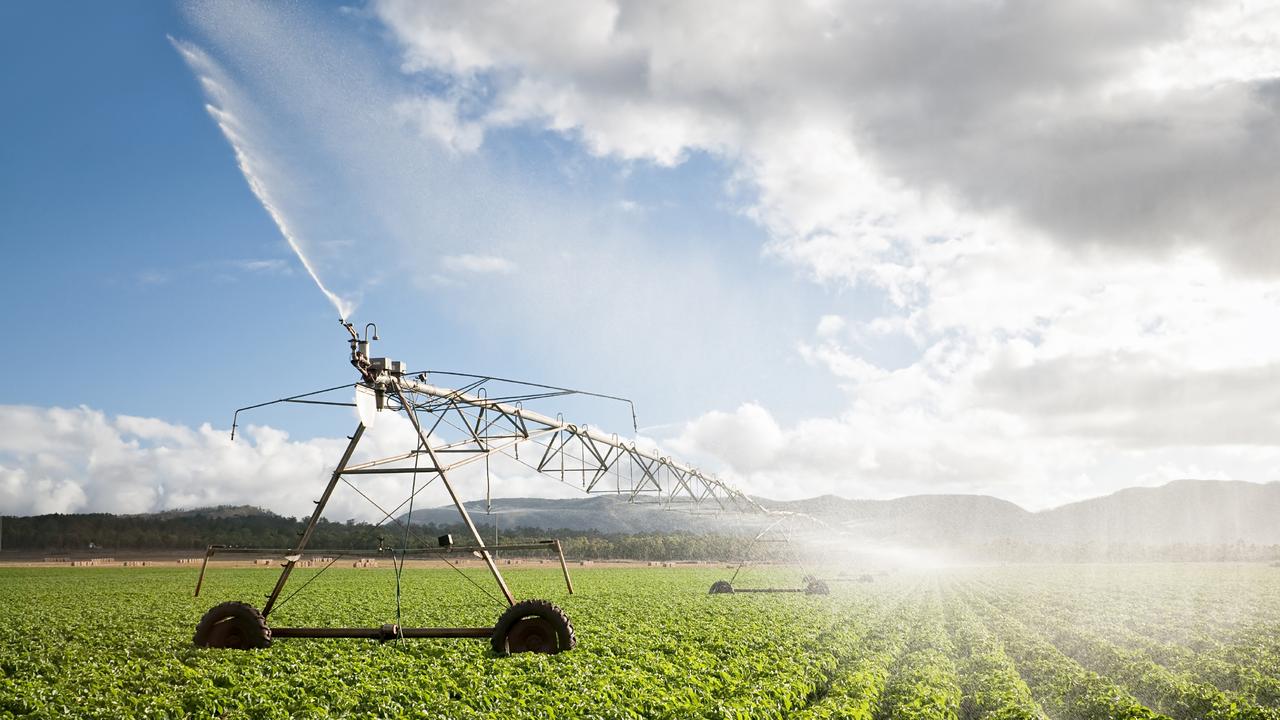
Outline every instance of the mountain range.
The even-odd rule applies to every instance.
[[[765,508],[801,513],[865,541],[929,547],[970,546],[1003,541],[1056,545],[1088,543],[1161,545],[1280,544],[1280,484],[1236,481],[1178,480],[1158,487],[1136,487],[1034,513],[1010,502],[986,495],[917,495],[888,500],[854,500],[831,495],[791,501],[755,498]],[[570,499],[510,498],[494,500],[489,514],[483,502],[467,503],[479,526],[506,528],[523,527],[611,533],[666,532],[739,532],[765,526],[771,518],[737,514],[699,514],[628,502],[621,496],[601,495]],[[459,517],[452,505],[413,512],[413,523],[454,524]]]

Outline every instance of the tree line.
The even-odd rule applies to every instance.
[[[0,545],[5,551],[52,554],[108,554],[112,551],[202,551],[211,544],[251,548],[291,548],[305,527],[306,518],[291,518],[248,507],[228,507],[147,515],[63,514],[2,518]],[[510,528],[496,535],[492,529],[481,527],[486,543],[526,544],[553,538],[559,539],[567,556],[575,560],[710,561],[736,562],[741,560],[791,562],[803,554],[805,561],[819,563],[833,559],[787,543],[751,543],[748,535],[656,532],[629,534],[560,529]],[[1007,539],[954,549],[957,557],[981,562],[1237,562],[1280,561],[1280,546],[1249,544],[1166,544],[1112,543],[1046,544]],[[321,519],[311,540],[310,548],[370,552],[386,549],[434,547],[438,536],[450,534],[458,545],[474,545],[465,525],[414,525],[407,540],[402,527],[353,521],[337,522]],[[537,551],[507,552],[504,557],[546,557]],[[857,552],[856,541],[849,548]]]
[[[63,514],[3,518],[0,545],[6,551],[38,551],[50,554],[119,551],[202,551],[212,544],[249,548],[290,548],[297,542],[307,520],[240,508],[217,508],[204,513],[157,514],[153,515]],[[744,538],[731,535],[680,533],[618,534],[576,530],[549,530],[521,527],[504,530],[497,536],[483,528],[485,543],[532,543],[551,538],[559,539],[567,555],[575,559],[627,559],[656,561],[733,560],[741,558]],[[451,535],[457,545],[474,545],[465,525],[411,525],[408,543],[403,528],[390,524],[379,526],[365,522],[320,520],[310,542],[311,548],[370,552],[385,548],[436,546],[438,536]],[[536,556],[537,551],[507,554],[503,557]]]

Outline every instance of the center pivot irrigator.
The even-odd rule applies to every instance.
[[[278,403],[356,407],[359,420],[295,546],[283,552],[283,569],[260,610],[246,602],[223,602],[207,612],[197,626],[193,641],[200,646],[247,649],[268,647],[275,638],[370,638],[384,641],[405,638],[487,638],[498,654],[525,652],[557,653],[574,648],[577,639],[568,616],[551,601],[516,598],[495,561],[495,551],[546,549],[557,553],[571,594],[572,586],[558,541],[519,545],[486,545],[449,475],[458,468],[500,455],[539,473],[576,486],[586,493],[617,493],[634,502],[654,502],[666,507],[692,506],[739,512],[768,513],[751,498],[708,474],[605,433],[524,408],[524,403],[571,395],[585,395],[629,403],[625,398],[483,376],[435,371],[408,372],[403,362],[369,354],[377,327],[370,323],[362,338],[350,322],[342,322],[350,336],[350,361],[359,373],[359,381],[240,408],[232,422],[233,440],[240,412]],[[328,503],[339,484],[348,485],[377,508],[384,520],[402,528],[407,542],[391,552],[402,568],[406,555],[475,556],[483,561],[507,606],[491,627],[402,627],[397,623],[371,627],[272,627],[268,622],[272,612],[307,585],[280,600],[293,571],[308,553],[308,546]],[[412,531],[412,512],[402,518],[395,516],[436,479],[445,488],[470,537],[470,544],[455,547],[450,537],[423,539]],[[381,413],[388,412],[406,415],[414,431],[409,444],[390,456],[352,462],[366,431]],[[355,484],[364,475],[397,475],[410,478],[408,496],[390,511],[375,502]],[[429,383],[431,374],[462,378],[469,382],[455,389]],[[355,402],[322,399],[325,394],[355,388]],[[491,386],[518,386],[521,391],[490,398]],[[210,545],[205,564],[214,553],[237,549]],[[311,550],[312,555],[335,552]]]

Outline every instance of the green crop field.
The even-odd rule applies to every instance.
[[[261,652],[193,648],[192,629],[206,608],[225,599],[259,602],[276,576],[267,569],[214,570],[200,599],[191,598],[194,571],[173,569],[0,569],[0,717],[203,717],[236,718],[349,717],[501,718],[1083,718],[1280,718],[1280,569],[1263,565],[1222,565],[1012,567],[895,574],[869,583],[833,582],[831,594],[707,595],[707,587],[725,572],[711,569],[580,569],[575,576],[578,593],[569,597],[553,570],[513,570],[508,577],[519,596],[548,598],[566,609],[578,631],[578,648],[558,655],[494,656],[483,640],[280,640]],[[391,570],[332,570],[272,615],[272,624],[375,625],[396,620]],[[403,625],[491,625],[503,608],[449,571],[411,570],[404,575]],[[797,583],[795,572],[755,572],[744,584]]]

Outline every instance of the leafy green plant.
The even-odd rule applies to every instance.
[[[1273,720],[1280,695],[1280,573],[1262,566],[1011,567],[978,569],[933,575],[903,573],[871,583],[835,584],[830,596],[796,594],[705,594],[722,570],[711,568],[580,568],[575,574],[576,595],[566,595],[557,569],[511,567],[507,577],[519,596],[549,598],[566,609],[578,630],[579,648],[559,655],[498,658],[480,641],[281,640],[265,651],[224,651],[192,647],[191,633],[202,612],[220,601],[260,599],[276,576],[258,569],[218,569],[210,574],[200,599],[190,597],[194,571],[174,568],[0,568],[0,718],[440,718],[444,719],[641,718],[937,720],[1153,720],[1177,718]],[[333,569],[270,616],[272,625],[373,626],[396,620],[392,571]],[[460,580],[452,570],[409,570],[404,574],[402,624],[482,626],[494,623],[503,606]],[[760,585],[793,583],[790,572],[765,570]],[[485,584],[484,570],[465,569],[475,582]]]

